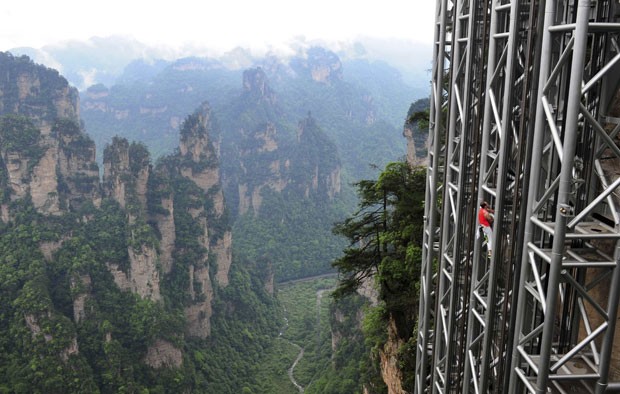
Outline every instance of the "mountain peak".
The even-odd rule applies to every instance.
[[[300,74],[309,74],[312,79],[317,82],[330,85],[334,82],[343,80],[343,73],[342,64],[337,54],[322,47],[312,47],[307,52],[304,58],[293,59],[291,66]]]
[[[275,101],[275,95],[269,84],[267,76],[263,69],[261,67],[245,70],[243,73],[243,91],[273,104]]]

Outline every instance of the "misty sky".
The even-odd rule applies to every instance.
[[[388,0],[367,2],[356,0],[318,0],[308,1],[286,0],[202,0],[179,0],[162,2],[138,0],[108,0],[99,2],[79,0],[20,0],[2,2],[0,9],[0,50],[26,46],[38,48],[68,40],[86,40],[91,37],[117,35],[132,37],[146,44],[171,47],[189,46],[204,47],[225,51],[237,46],[268,50],[282,46],[294,39],[338,41],[349,41],[362,37],[395,38],[409,42],[430,45],[432,40],[435,2],[428,0]]]

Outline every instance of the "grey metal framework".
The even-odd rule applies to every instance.
[[[434,307],[435,294],[434,287],[436,280],[433,266],[439,250],[440,238],[438,220],[440,216],[441,206],[438,196],[440,185],[443,179],[445,156],[445,137],[448,94],[444,82],[448,80],[451,67],[451,40],[452,22],[449,17],[453,8],[452,0],[438,0],[436,10],[436,21],[435,25],[432,82],[429,118],[430,129],[429,136],[429,148],[428,167],[426,179],[426,188],[425,201],[433,201],[433,204],[425,204],[425,228],[423,236],[422,264],[421,268],[420,295],[416,359],[416,393],[421,394],[431,382],[429,372],[434,335],[432,325],[435,320]]]
[[[620,383],[608,383],[620,288],[620,189],[619,114],[607,114],[620,78],[618,1],[562,0],[553,1],[479,0],[452,1],[440,0],[437,5],[426,207],[416,369],[416,393],[559,392],[598,392],[620,388]],[[477,223],[477,211],[480,201],[488,201],[496,210],[490,257]]]

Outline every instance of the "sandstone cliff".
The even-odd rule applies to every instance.
[[[203,198],[208,197],[210,204],[194,208],[191,213],[193,217],[203,223],[204,233],[201,239],[202,246],[216,257],[216,261],[201,262],[208,264],[215,264],[217,268],[216,277],[220,286],[226,286],[228,282],[228,274],[232,260],[231,241],[231,235],[227,225],[222,226],[225,212],[224,207],[224,195],[221,187],[220,172],[218,162],[217,150],[210,137],[214,127],[211,110],[207,104],[203,104],[194,114],[187,119],[181,130],[181,138],[179,146],[180,156],[180,173],[200,188],[203,194]],[[220,227],[220,231],[213,230]]]
[[[41,131],[43,135],[49,134],[55,121],[60,118],[66,118],[75,121],[79,120],[78,94],[77,89],[70,87],[66,79],[61,77],[57,71],[35,64],[27,56],[15,57],[8,53],[0,52],[0,68],[3,72],[3,77],[0,81],[0,115],[9,114],[21,114],[29,118]],[[44,100],[39,99],[44,96]]]
[[[422,165],[426,165],[428,152],[428,118],[429,99],[421,99],[411,104],[407,115],[407,119],[403,127],[403,135],[407,142],[407,162],[415,166]]]
[[[227,287],[232,255],[232,237],[227,222],[218,162],[219,142],[212,138],[215,128],[209,106],[205,104],[183,122],[178,154],[170,156],[155,168],[151,165],[149,154],[144,145],[115,137],[105,149],[103,179],[100,183],[94,142],[86,135],[79,122],[77,94],[57,72],[35,65],[26,58],[15,59],[11,55],[0,53],[0,68],[7,79],[0,82],[0,190],[1,220],[6,223],[12,221],[11,202],[29,199],[40,214],[58,216],[77,211],[86,205],[99,208],[103,200],[116,202],[126,222],[119,229],[104,229],[104,236],[113,236],[115,251],[103,265],[119,290],[137,295],[140,299],[158,304],[164,303],[162,282],[187,283],[186,287],[173,290],[188,295],[177,299],[187,318],[186,334],[193,337],[206,338],[210,333],[214,286]],[[69,280],[72,306],[72,319],[77,325],[88,319],[93,288],[99,286],[85,267],[78,262]],[[149,345],[144,361],[153,368],[178,367],[182,360],[181,350],[160,338],[155,338]],[[47,262],[53,266],[66,243],[75,249],[74,234],[66,233],[60,237],[42,240],[38,247]],[[36,313],[26,316],[26,322],[35,336],[41,331]],[[100,88],[90,91],[92,99],[105,99],[108,89]],[[67,346],[64,358],[79,351],[76,342]],[[267,95],[268,86],[256,86]],[[94,219],[91,210],[85,221]],[[54,317],[55,312],[50,311],[47,316]],[[114,341],[108,331],[109,341]]]
[[[381,375],[388,389],[388,394],[406,394],[406,391],[402,388],[403,373],[400,368],[399,348],[400,349],[404,342],[399,336],[395,321],[390,318],[387,325],[387,329],[388,337],[386,342],[380,352],[380,357]]]
[[[18,200],[30,195],[36,210],[47,215],[58,215],[69,209],[79,208],[83,203],[88,202],[98,205],[100,201],[98,167],[95,160],[95,146],[79,125],[78,95],[57,72],[34,64],[27,57],[15,58],[8,54],[0,53],[0,68],[6,77],[0,84],[0,154],[1,158],[0,169],[4,175],[4,202]],[[7,205],[3,205],[3,222],[10,218]]]

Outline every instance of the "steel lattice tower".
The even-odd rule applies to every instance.
[[[620,69],[618,1],[562,0],[555,1],[437,0],[430,117],[429,148],[416,370],[416,393],[602,392],[620,388],[620,384],[610,382],[610,366],[620,363],[611,359],[620,290],[620,141],[620,114],[610,114],[612,101],[620,102],[617,91]],[[494,253],[489,257],[478,228],[477,211],[480,201],[489,201],[496,211],[492,240]]]

